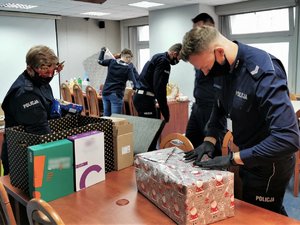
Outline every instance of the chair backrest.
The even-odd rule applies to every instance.
[[[84,98],[83,93],[81,88],[78,84],[74,84],[73,86],[73,90],[74,102],[75,103],[83,106],[83,109],[81,113],[82,115],[86,115],[86,110]]]
[[[45,201],[41,199],[33,198],[27,204],[27,214],[30,225],[38,224],[43,225],[49,224],[54,225],[64,225],[64,223],[58,213]]]
[[[299,189],[299,181],[300,165],[300,151],[299,149],[296,153],[296,159],[294,171],[294,196],[297,197],[298,197]]]
[[[187,137],[180,133],[170,133],[161,140],[160,147],[161,149],[166,148],[173,147],[175,146],[185,151],[189,151],[193,149],[194,149],[193,145]]]
[[[72,95],[68,85],[66,83],[62,83],[60,86],[61,91],[61,95],[62,99],[68,102],[73,102],[72,99]]]
[[[7,225],[15,225],[17,224],[15,219],[11,205],[5,188],[3,184],[0,181],[0,201],[1,205],[0,214],[0,224]]]
[[[134,116],[138,116],[138,114],[134,106],[133,101],[134,90],[129,90],[127,94],[128,97],[126,98],[128,99],[129,111],[130,115]]]
[[[101,116],[99,108],[99,103],[97,93],[95,89],[91,86],[89,84],[86,88],[86,94],[87,102],[88,106],[89,116],[99,117]]]
[[[296,94],[290,92],[289,94],[290,100],[297,100],[297,98]]]
[[[228,155],[228,147],[229,147],[232,142],[233,144],[233,136],[231,132],[229,131],[228,130],[223,139],[222,146],[222,155]]]

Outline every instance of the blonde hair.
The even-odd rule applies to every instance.
[[[34,46],[30,49],[29,50],[26,55],[26,61],[27,65],[32,67],[37,68],[43,65],[55,65],[59,62],[58,58],[53,51],[53,50],[46,46],[42,45],[36,45],[38,46]]]
[[[211,44],[212,43],[216,40],[219,35],[219,33],[217,29],[211,26],[203,26],[199,27],[196,27],[192,29],[188,32],[185,35],[183,39],[183,46],[180,53],[181,59],[185,61],[188,61],[190,55],[194,54],[201,53],[209,48]]]

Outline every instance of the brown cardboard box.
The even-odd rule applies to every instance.
[[[125,118],[111,117],[101,117],[107,119],[111,119],[113,123],[113,134],[114,152],[114,156],[115,170],[120,170],[133,165],[133,125],[126,120]]]
[[[193,166],[193,162],[185,163],[183,151],[177,148],[169,148],[160,150],[137,154],[134,162],[136,169],[136,175],[137,187],[140,192],[178,224],[183,225],[203,225],[208,224],[234,216],[234,195],[233,191],[234,179],[233,173],[227,171],[211,170],[206,170]]]

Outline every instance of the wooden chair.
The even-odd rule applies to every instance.
[[[235,198],[241,199],[242,197],[242,182],[239,175],[239,167],[237,166],[231,166],[229,169],[229,171],[234,173],[234,192]],[[231,132],[229,131],[228,130],[223,139],[222,146],[222,155],[228,155],[228,149],[232,149],[234,151],[238,151],[238,147],[234,144],[233,140],[233,136]]]
[[[97,93],[95,89],[91,86],[89,84],[86,88],[86,95],[88,107],[89,116],[100,117],[101,115],[99,108],[99,105]]]
[[[8,195],[4,186],[0,181],[0,201],[1,205],[0,214],[0,224],[7,225],[15,225],[17,224],[15,219],[11,205],[9,200]]]
[[[70,90],[67,84],[66,83],[62,83],[60,86],[61,92],[61,98],[65,101],[69,102],[73,102],[72,99],[72,95]]]
[[[296,94],[293,93],[289,93],[290,100],[295,100],[293,101],[297,100],[297,98]]]
[[[81,88],[78,84],[74,84],[73,87],[74,103],[78,104],[83,106],[83,112],[82,110],[81,115],[85,116],[86,114],[87,116],[87,110],[86,110],[84,98],[83,93]]]
[[[35,224],[44,225],[65,225],[61,218],[55,210],[45,201],[41,199],[33,198],[27,204],[27,214],[30,225],[37,225]]]
[[[134,116],[138,116],[138,112],[136,110],[134,106],[133,101],[134,90],[129,90],[128,93],[128,99],[129,111],[130,115]]]
[[[180,133],[170,133],[161,140],[160,147],[161,149],[166,148],[172,147],[175,146],[185,151],[189,151],[194,149],[193,145],[187,137]]]
[[[298,197],[299,189],[299,180],[300,164],[300,151],[299,149],[296,153],[296,160],[294,172],[294,196],[297,197]]]
[[[300,164],[300,150],[298,150],[295,155],[296,157],[296,159],[294,171],[294,196],[297,197],[298,197],[299,189],[299,180]],[[300,111],[299,109],[296,113],[296,117],[298,118],[298,123],[299,121],[300,115]]]

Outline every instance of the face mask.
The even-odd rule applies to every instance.
[[[225,61],[222,65],[217,62],[215,58],[215,60],[214,64],[208,74],[208,76],[219,77],[219,76],[223,76],[229,73],[230,69],[230,65],[225,55]]]
[[[174,57],[174,58],[170,60],[170,64],[173,65],[175,65],[179,63],[179,59],[178,61],[177,57]]]
[[[33,70],[34,72],[34,76],[32,78],[33,82],[38,86],[40,86],[45,85],[50,83],[53,78],[53,75],[52,77],[48,77],[44,78],[39,75],[35,70]]]

